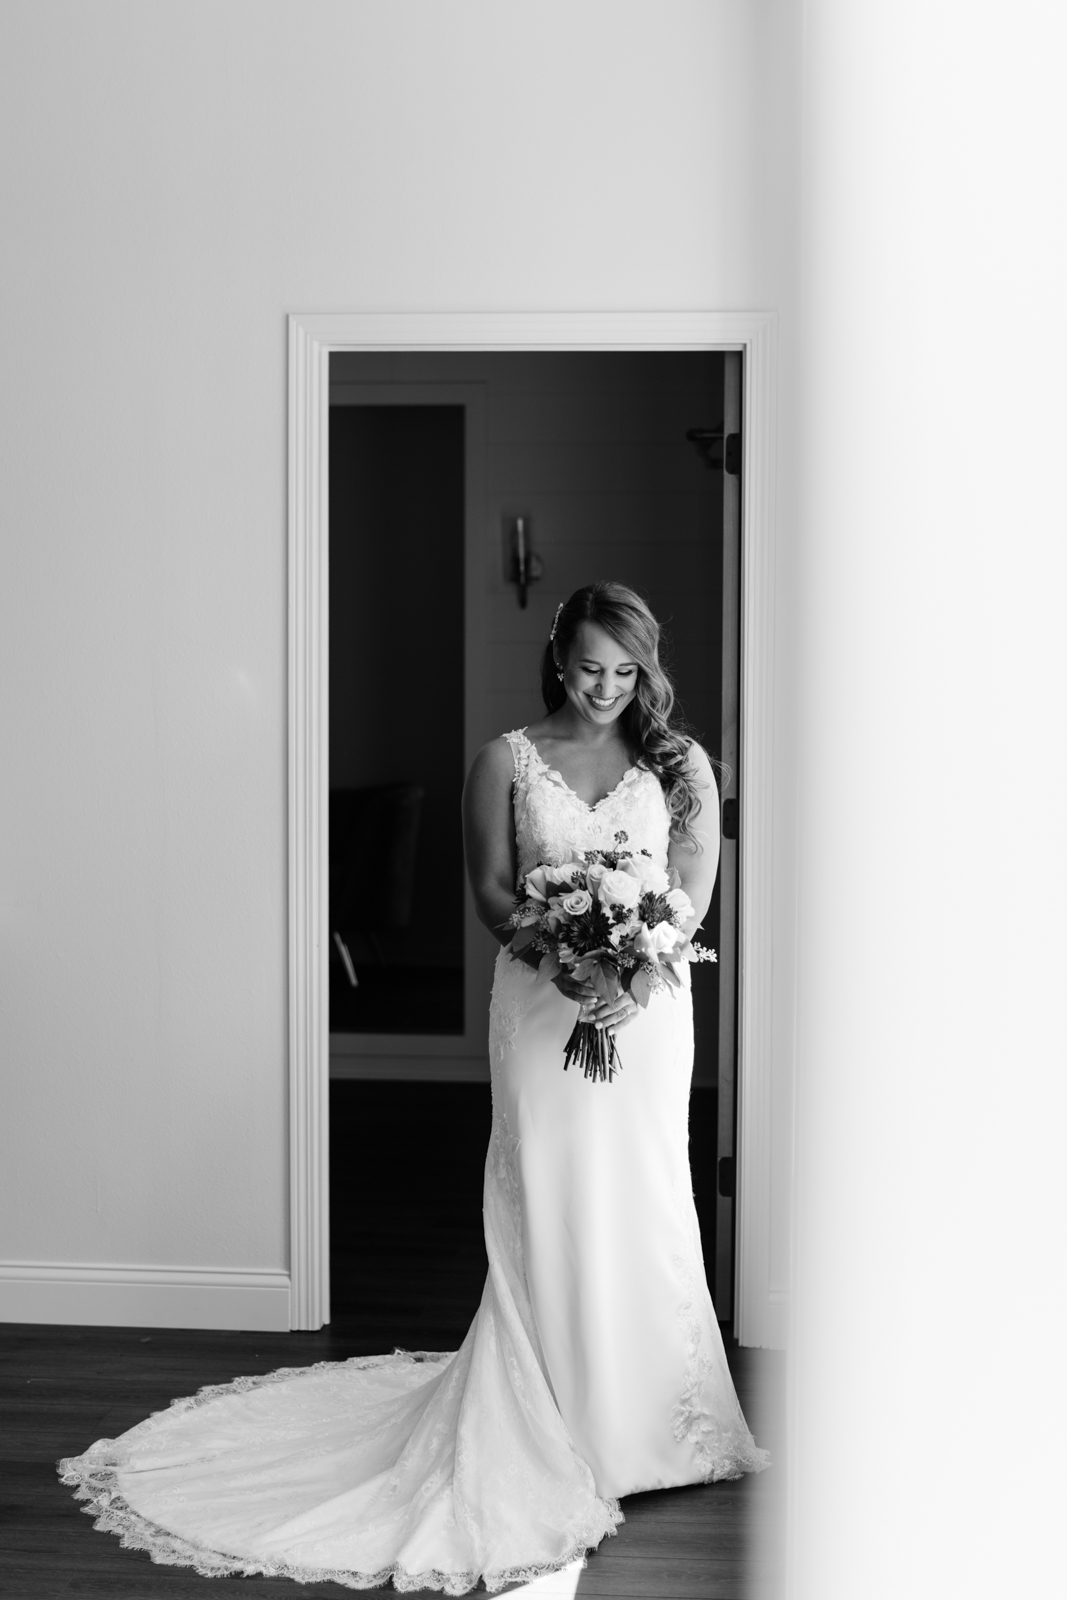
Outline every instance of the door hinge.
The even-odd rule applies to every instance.
[[[735,1198],[735,1181],[736,1169],[734,1156],[724,1156],[719,1159],[717,1173],[717,1183],[719,1196],[726,1198]]]
[[[724,839],[736,841],[738,837],[738,802],[736,798],[729,798],[722,801],[722,835]]]

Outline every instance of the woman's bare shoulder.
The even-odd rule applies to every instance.
[[[505,736],[499,736],[480,747],[471,765],[468,781],[497,785],[504,781],[510,784],[515,772],[515,759],[510,744]]]
[[[701,787],[717,787],[711,759],[705,749],[694,739],[689,739],[687,763],[691,780]]]

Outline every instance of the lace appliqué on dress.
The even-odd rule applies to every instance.
[[[730,1383],[728,1395],[715,1383],[717,1367],[709,1347],[709,1335],[702,1324],[701,1311],[708,1320],[714,1313],[706,1288],[698,1234],[686,1255],[673,1257],[684,1290],[680,1312],[687,1362],[684,1385],[672,1415],[673,1437],[692,1445],[698,1468],[705,1482],[739,1478],[747,1473],[761,1470],[771,1462],[769,1452],[756,1447]]]
[[[521,1242],[521,1191],[517,1167],[519,1141],[510,1131],[503,1110],[495,1107],[486,1164],[487,1173],[496,1183],[510,1223]]]
[[[522,728],[504,735],[514,755],[513,801],[517,852],[517,881],[541,863],[560,864],[585,850],[613,848],[618,830],[627,832],[630,848],[646,849],[658,865],[666,866],[670,823],[659,781],[650,770],[632,766],[610,793],[591,806],[570,789],[557,771],[548,767]]]
[[[531,1003],[531,995],[514,994],[502,999],[495,991],[490,1007],[488,1040],[491,1059],[498,1064],[502,1064],[506,1053],[513,1050],[520,1022]],[[525,969],[529,974],[531,982],[537,981],[531,969]],[[504,959],[510,963],[511,958],[505,955]]]

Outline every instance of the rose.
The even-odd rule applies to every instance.
[[[660,955],[674,949],[684,938],[680,931],[667,922],[662,922],[650,929],[646,924],[642,923],[634,939],[634,951],[643,961],[656,962]]]
[[[620,870],[606,871],[600,881],[597,891],[601,904],[620,906],[629,909],[636,905],[641,895],[641,885],[629,874]]]
[[[619,870],[626,872],[637,880],[641,886],[642,892],[660,894],[667,890],[670,881],[666,870],[645,856],[633,856],[621,862]]]
[[[576,889],[561,901],[561,910],[570,917],[578,917],[588,912],[592,906],[592,896],[586,889]]]
[[[685,922],[695,914],[692,902],[683,890],[676,888],[670,890],[664,897],[667,903],[680,922]]]

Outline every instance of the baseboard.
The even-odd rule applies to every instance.
[[[282,1272],[44,1263],[0,1262],[0,1321],[95,1326],[176,1328],[260,1331],[288,1331],[290,1327],[290,1278]]]

